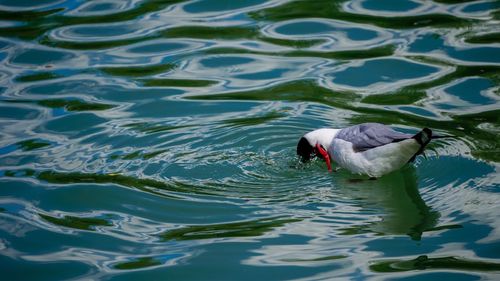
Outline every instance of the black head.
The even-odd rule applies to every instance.
[[[314,155],[314,149],[313,147],[305,137],[302,137],[299,141],[297,147],[297,156],[298,154],[301,158],[301,162],[306,162],[310,160]]]

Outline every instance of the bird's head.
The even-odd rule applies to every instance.
[[[299,141],[297,147],[297,153],[300,157],[302,162],[307,162],[312,158],[317,156],[323,159],[327,162],[328,169],[331,170],[330,162],[330,158],[328,153],[328,149],[331,149],[331,143],[339,130],[335,129],[319,129],[310,132],[304,135]]]

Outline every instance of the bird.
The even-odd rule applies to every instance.
[[[371,179],[375,179],[399,169],[408,163],[413,162],[418,155],[422,154],[425,148],[432,139],[440,138],[449,136],[433,136],[432,130],[428,128],[424,128],[416,134],[410,134],[399,132],[386,125],[378,123],[364,123],[340,129],[325,128],[317,129],[307,133],[301,137],[297,145],[297,154],[300,158],[302,162],[307,162],[316,156],[322,158],[326,163],[328,171],[332,172],[331,163],[331,159],[339,166],[348,170],[352,173],[370,177]]]

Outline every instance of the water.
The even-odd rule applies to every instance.
[[[98,1],[68,0],[21,1],[1,0],[0,11],[0,268],[4,280],[159,280],[366,280],[498,279],[500,269],[499,86],[500,74],[499,5],[497,1],[374,1],[205,0],[201,1],[106,0]],[[414,164],[375,181],[360,181],[346,171],[330,174],[319,160],[304,166],[295,159],[295,144],[303,133],[321,127],[341,127],[367,121],[384,122],[409,133],[425,126],[458,137],[437,142]]]

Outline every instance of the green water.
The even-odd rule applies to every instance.
[[[422,0],[307,1],[223,0],[178,1],[174,0],[0,0],[0,270],[3,280],[480,280],[500,279],[500,119],[500,6],[498,1]],[[412,165],[374,181],[365,181],[345,170],[329,174],[321,161],[303,165],[295,158],[295,145],[304,132],[323,127],[342,127],[363,122],[381,122],[410,133],[425,127],[457,137],[436,142]]]

